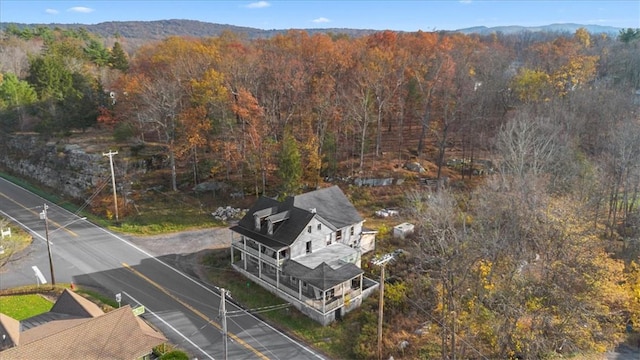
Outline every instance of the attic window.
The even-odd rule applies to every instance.
[[[309,234],[310,233],[312,232],[312,227],[313,226],[309,225],[307,230]]]
[[[317,226],[317,230],[321,230],[322,226],[321,223],[318,223]]]

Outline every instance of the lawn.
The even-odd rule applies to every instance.
[[[52,307],[53,303],[42,296],[38,294],[31,294],[27,295],[4,296],[0,297],[0,313],[2,313],[17,320],[23,320],[49,311]]]

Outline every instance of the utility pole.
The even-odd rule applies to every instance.
[[[378,331],[378,341],[377,345],[378,355],[378,359],[381,360],[382,358],[382,332],[383,318],[384,296],[385,267],[387,263],[395,259],[395,253],[388,253],[379,258],[372,260],[373,264],[381,267],[380,283],[379,298]]]
[[[50,268],[51,282],[52,286],[55,286],[55,279],[53,261],[52,259],[51,244],[49,240],[48,222],[48,218],[47,213],[48,206],[45,202],[43,209],[43,210],[40,214],[40,218],[44,220],[45,224],[45,235],[47,246],[48,252],[48,256]]]
[[[223,342],[224,355],[224,359],[227,360],[228,348],[227,340],[228,336],[226,316],[226,291],[224,288],[220,288],[221,296],[220,311],[220,315],[222,320]]]
[[[113,192],[114,202],[115,214],[116,222],[120,221],[119,220],[118,211],[117,199],[116,186],[114,172],[113,160],[113,156],[118,154],[117,150],[114,152],[110,150],[108,153],[103,153],[103,156],[108,156],[110,161],[110,165],[112,182]]]

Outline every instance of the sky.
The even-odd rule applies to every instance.
[[[256,0],[252,1],[192,0],[114,0],[40,1],[18,0],[0,0],[0,23],[13,22],[31,24],[94,24],[111,21],[141,21],[183,19],[256,28],[266,30],[279,29],[343,28],[404,31],[422,31],[454,30],[478,26],[538,26],[559,23],[574,23],[584,25],[600,25],[621,28],[640,28],[640,0],[604,0],[600,1],[578,0],[394,0],[377,1],[355,0]]]

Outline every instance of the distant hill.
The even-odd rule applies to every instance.
[[[0,23],[0,30],[12,24],[20,28],[42,26],[56,28],[84,28],[88,31],[106,38],[118,36],[128,39],[149,40],[159,40],[169,36],[186,36],[203,37],[218,36],[226,31],[242,34],[249,39],[266,38],[289,31],[287,30],[267,30],[223,24],[211,23],[192,20],[186,20],[170,19],[172,20],[105,22],[91,25],[81,24],[34,24],[12,23]],[[585,28],[591,33],[603,33],[618,34],[621,29],[613,27],[594,25],[566,24],[554,24],[544,26],[534,27],[512,26],[488,27],[473,27],[452,31],[468,34],[487,34],[498,32],[509,34],[528,31],[533,32],[572,32],[581,27]],[[325,28],[321,29],[301,29],[311,34],[318,33],[325,33],[342,34],[354,37],[365,36],[382,30],[364,29]]]
[[[0,23],[0,30],[12,24],[20,28],[41,26],[64,29],[69,28],[75,29],[82,28],[106,38],[117,36],[129,39],[159,40],[171,36],[214,37],[228,31],[245,35],[248,39],[268,38],[278,34],[285,33],[289,30],[267,30],[223,24],[211,23],[192,20],[173,20],[145,21],[121,21],[105,22],[91,25],[81,24],[34,24],[12,23]],[[325,33],[344,34],[356,37],[378,32],[376,30],[356,29],[301,29],[311,34],[320,32]]]
[[[580,28],[585,28],[588,32],[593,34],[600,33],[614,34],[617,35],[623,29],[615,27],[596,25],[587,25],[567,23],[565,24],[554,24],[534,27],[514,26],[485,27],[485,26],[467,28],[456,30],[458,32],[469,34],[475,33],[483,35],[494,33],[513,34],[523,32],[566,32],[573,33]]]

